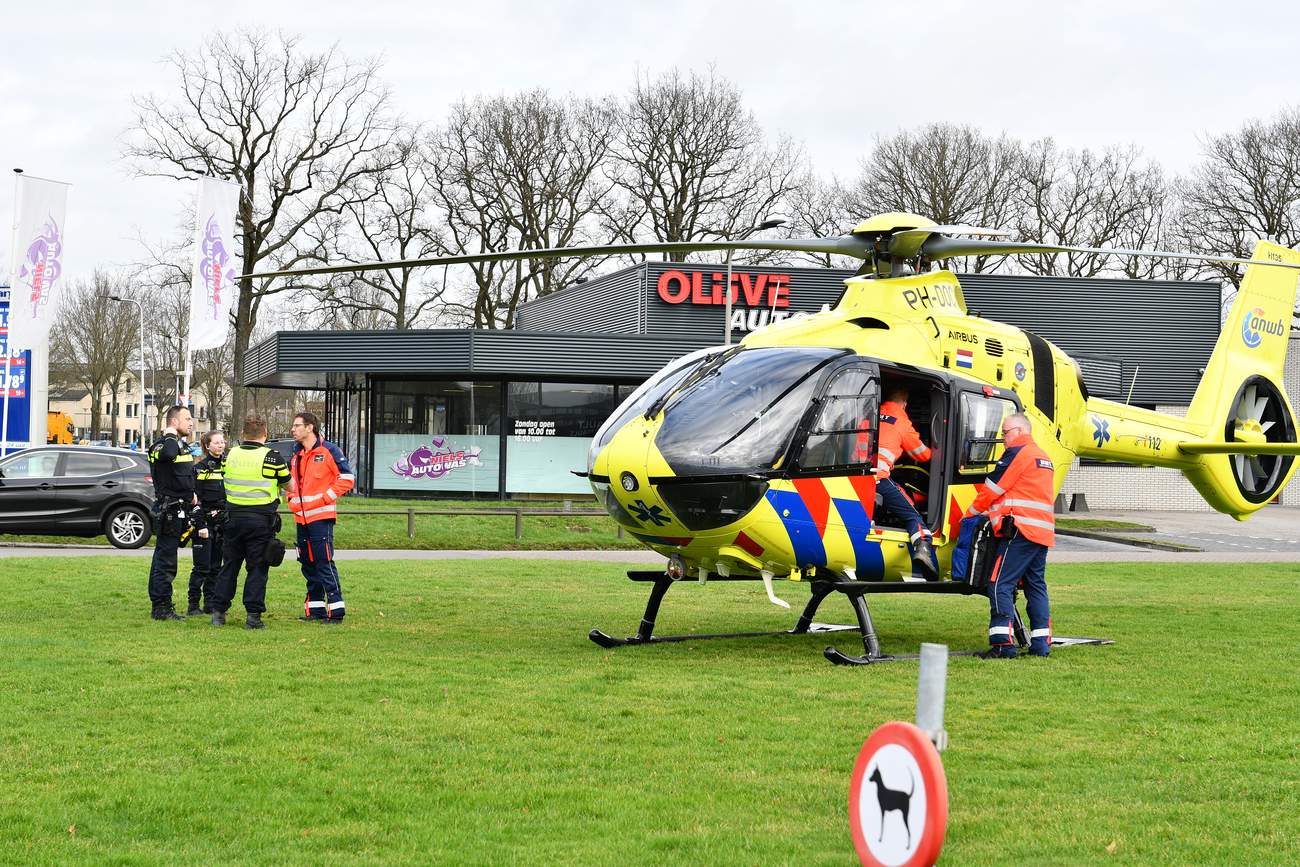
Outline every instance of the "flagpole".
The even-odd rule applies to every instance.
[[[8,436],[10,393],[10,368],[13,345],[13,302],[16,281],[13,277],[16,272],[17,259],[20,180],[23,170],[15,167],[14,172],[13,224],[12,228],[10,296],[6,330],[5,351],[5,363],[2,431],[0,431],[0,457],[7,455],[9,448]]]
[[[190,396],[190,390],[192,371],[192,354],[187,334],[187,340],[184,370],[184,390],[180,400],[178,400],[178,405],[189,407],[193,405]]]

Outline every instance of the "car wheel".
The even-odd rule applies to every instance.
[[[120,505],[111,509],[104,520],[104,531],[110,543],[115,547],[123,549],[135,549],[145,545],[151,534],[150,518],[142,508],[132,505]]]

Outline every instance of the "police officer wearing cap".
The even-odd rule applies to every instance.
[[[155,493],[154,515],[156,523],[155,544],[148,583],[153,619],[163,621],[184,621],[184,617],[175,612],[172,595],[177,569],[177,553],[184,533],[188,526],[188,517],[192,507],[197,503],[193,457],[182,438],[191,434],[194,422],[188,409],[182,406],[173,406],[167,410],[163,435],[149,447],[148,459]]]
[[[281,526],[277,510],[281,489],[289,483],[289,469],[279,452],[266,446],[267,428],[265,421],[259,417],[249,415],[243,423],[241,444],[226,453],[224,460],[224,485],[229,517],[226,528],[222,554],[224,562],[217,580],[212,606],[211,624],[215,626],[223,626],[234,595],[240,567],[247,563],[247,570],[242,599],[247,615],[245,627],[249,629],[265,629],[261,616],[265,611],[265,593],[269,572],[267,549]]]
[[[210,615],[216,580],[222,564],[222,551],[227,504],[224,485],[223,457],[226,449],[225,435],[220,431],[209,431],[200,438],[205,455],[194,465],[200,507],[192,545],[193,567],[190,573],[187,616]]]

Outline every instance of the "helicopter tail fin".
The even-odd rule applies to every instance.
[[[1295,458],[1298,454],[1295,416],[1284,391],[1284,370],[1297,294],[1297,271],[1252,264],[1247,270],[1186,417],[1206,432],[1203,439],[1180,442],[1178,451],[1197,459],[1184,473],[1203,496],[1218,510],[1244,518],[1270,501],[1295,472]],[[1262,240],[1257,244],[1252,258],[1300,265],[1300,252]]]

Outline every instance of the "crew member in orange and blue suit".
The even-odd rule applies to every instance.
[[[1054,467],[1050,457],[1032,440],[1030,419],[1020,413],[1004,418],[1001,429],[1006,445],[1003,455],[983,483],[974,501],[965,514],[968,519],[986,513],[999,543],[988,590],[990,601],[989,650],[979,655],[988,658],[1010,658],[1018,655],[1012,631],[1015,591],[1019,585],[1024,588],[1031,629],[1029,653],[1036,656],[1048,656],[1051,644],[1051,623],[1045,572],[1047,550],[1054,545],[1053,485]]]
[[[346,611],[337,569],[334,562],[334,531],[337,515],[335,501],[354,487],[355,477],[342,449],[320,437],[320,421],[316,415],[305,411],[296,415],[290,432],[297,443],[291,460],[288,504],[297,525],[297,552],[307,587],[303,621],[342,624]]]
[[[904,455],[918,462],[928,462],[932,455],[931,449],[925,445],[912,424],[906,410],[909,394],[907,388],[897,387],[888,392],[879,412],[879,442],[876,451],[876,490],[886,508],[904,522],[911,542],[913,564],[919,573],[928,580],[939,580],[937,560],[932,547],[932,535],[912,502],[890,477],[894,464]],[[869,460],[869,436],[864,432],[858,436],[858,459]]]

